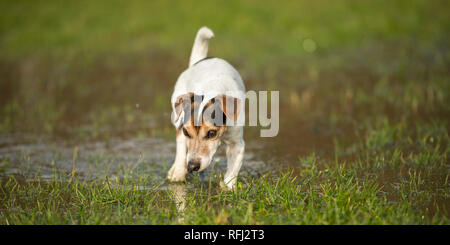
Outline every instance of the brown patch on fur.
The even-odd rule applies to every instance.
[[[184,124],[183,126],[186,130],[188,133],[190,137],[196,137],[198,133],[198,129],[197,129],[198,127],[193,125],[193,123],[191,119],[188,124]]]
[[[189,94],[180,95],[177,99],[174,105],[175,109],[175,112],[177,116],[180,116],[181,112],[182,112],[183,108],[184,101],[192,100],[193,96],[194,98],[194,93],[187,93]]]
[[[191,137],[187,139],[188,149],[189,152],[195,152],[200,155],[209,156],[210,152],[213,148],[213,146],[218,139],[224,134],[226,130],[226,126],[217,126],[212,123],[208,120],[203,120],[201,126],[194,126],[194,119],[192,118],[187,122],[183,126]],[[207,135],[209,130],[217,130],[217,135],[213,138],[205,138]],[[183,129],[180,129],[181,134]],[[209,106],[214,105],[211,103]]]
[[[205,145],[201,145],[198,150],[198,153],[201,155],[205,155],[205,156],[209,155],[210,149]]]
[[[191,108],[190,106],[191,111],[189,115],[185,115],[186,119],[183,125],[184,128],[188,131],[189,135],[193,137],[198,135],[203,127],[206,125],[210,126],[217,127],[213,125],[207,119],[202,116],[202,122],[201,126],[195,126],[195,120],[197,117],[197,115],[194,115],[195,111],[199,107],[201,103],[193,100],[191,102]],[[210,102],[208,102],[204,107],[202,112],[199,112],[203,114],[205,110],[214,105],[214,103]]]
[[[217,100],[221,103],[223,112],[226,116],[234,121],[237,121],[239,112],[240,110],[240,105],[241,101],[237,98],[224,95],[220,95],[215,97],[216,101]]]
[[[218,101],[214,99],[206,103],[202,111],[197,111],[202,101],[194,99],[196,95],[187,94],[175,104],[185,112],[182,126],[177,131],[177,136],[184,135],[183,128],[187,131],[189,137],[187,137],[187,147],[189,152],[204,156],[209,156],[212,150],[213,150],[217,147],[218,141],[226,131],[226,125],[216,125],[213,118],[209,117],[215,117],[216,114],[210,115],[212,107],[217,106],[222,107],[222,104],[217,104]],[[195,113],[201,113],[202,122],[200,126],[195,126],[195,121],[198,117]],[[216,136],[212,138],[206,138],[209,130],[216,130],[217,132]],[[219,108],[220,113],[224,112]],[[224,119],[225,115],[222,114]],[[213,112],[217,113],[217,110]],[[205,113],[206,110],[209,113]]]

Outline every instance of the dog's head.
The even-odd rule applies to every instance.
[[[204,101],[204,96],[189,93],[178,97],[174,104],[174,110],[172,114],[172,121],[177,127],[177,137],[185,137],[187,146],[186,165],[188,172],[197,171],[202,171],[208,167],[220,143],[221,138],[227,130],[227,119],[236,121],[240,108],[240,99],[225,95],[218,95],[208,101]]]

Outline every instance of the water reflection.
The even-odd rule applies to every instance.
[[[183,223],[184,221],[184,217],[186,205],[186,194],[187,190],[185,184],[169,184],[168,187],[169,190],[172,195],[173,198],[177,208],[178,214],[177,222],[179,223]]]

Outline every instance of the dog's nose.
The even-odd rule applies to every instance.
[[[194,161],[189,161],[187,166],[188,172],[197,171],[200,169],[200,162]]]

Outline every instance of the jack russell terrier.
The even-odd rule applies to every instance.
[[[171,99],[172,111],[171,120],[177,131],[176,136],[176,158],[166,177],[171,181],[184,181],[186,174],[195,171],[202,171],[209,166],[218,147],[223,141],[226,145],[227,169],[221,186],[227,189],[234,189],[236,185],[236,180],[241,167],[244,154],[245,143],[243,139],[243,129],[245,94],[245,87],[239,73],[229,63],[222,59],[207,57],[208,47],[208,40],[215,36],[208,27],[202,27],[198,32],[195,39],[190,58],[189,67],[179,77],[175,85]]]

